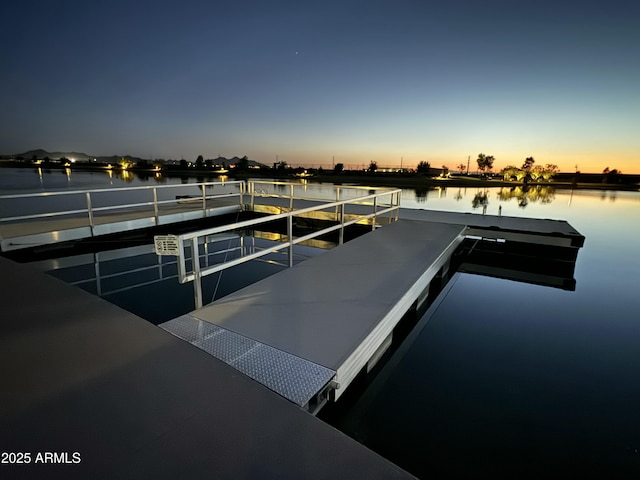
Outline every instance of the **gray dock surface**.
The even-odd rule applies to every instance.
[[[236,350],[239,357],[265,345],[337,373],[337,380],[345,388],[354,372],[367,364],[366,350],[375,351],[395,325],[416,300],[462,240],[465,226],[418,221],[402,220],[369,233],[287,270],[266,278],[186,315],[160,325],[226,361],[231,356],[229,363],[235,365],[235,357],[229,350]],[[261,369],[268,378],[255,378],[267,385],[285,383],[291,372],[290,361],[274,365],[272,355],[253,359],[268,365]],[[239,335],[240,340],[229,337],[227,344],[207,345],[207,336],[220,335],[228,332]],[[214,325],[225,331],[208,329],[199,335],[196,330],[203,328],[200,321]],[[320,382],[326,378],[319,372],[313,376]],[[252,343],[242,350],[237,345],[248,341]]]
[[[0,451],[5,452],[30,452],[32,461],[29,465],[0,465],[1,478],[62,478],[69,479],[136,478],[170,479],[225,478],[412,478],[406,472],[215,358],[143,320],[103,300],[25,266],[0,258],[0,297],[2,312],[0,319],[0,374],[3,380],[0,401]],[[68,453],[69,462],[76,451],[82,460],[77,464],[35,464],[36,454],[45,452]]]
[[[467,235],[486,235],[490,232],[495,232],[495,237],[499,238],[501,232],[505,237],[512,233],[515,239],[517,235],[534,243],[545,243],[545,239],[550,243],[554,243],[554,239],[559,245],[575,247],[579,248],[583,246],[585,238],[567,222],[563,220],[545,219],[488,215],[431,210],[409,209],[400,209],[399,218],[427,221],[448,224],[459,224],[467,226]]]

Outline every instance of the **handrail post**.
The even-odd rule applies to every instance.
[[[205,183],[201,184],[202,194],[202,198],[203,214],[203,218],[206,218],[206,196]]]
[[[292,182],[290,185],[290,202],[289,207],[292,211],[293,207],[293,203],[294,189],[294,185]]]
[[[86,197],[87,209],[91,234],[93,237],[94,233],[94,221],[91,202],[90,192],[86,192]]]
[[[181,284],[186,282],[186,274],[187,276],[186,267],[186,262],[184,248],[184,242],[182,236],[178,236],[178,248],[179,254],[177,260],[177,262],[179,281]]]
[[[195,308],[197,309],[203,307],[202,298],[202,293],[201,276],[199,255],[198,244],[198,237],[191,238],[192,262],[192,266],[194,274],[194,298]]]
[[[248,181],[249,192],[250,196],[250,201],[251,211],[255,210],[254,209],[255,199],[254,200],[255,194],[255,183],[252,181]]]
[[[340,200],[340,187],[338,186],[335,187],[336,197],[336,202],[339,202]],[[337,217],[339,211],[339,207],[337,205],[335,211]]]
[[[153,189],[153,193],[154,211],[155,222],[156,226],[159,225],[159,213],[157,199],[157,189],[154,185]]]
[[[288,255],[289,267],[293,267],[293,215],[289,215],[287,218],[287,232],[289,244]]]
[[[339,233],[339,238],[338,245],[342,245],[344,242],[344,227],[345,209],[345,205],[344,203],[340,205],[340,221],[341,227]]]
[[[373,200],[373,208],[372,227],[372,231],[375,230],[376,221],[377,207],[377,201],[378,197],[376,195]]]

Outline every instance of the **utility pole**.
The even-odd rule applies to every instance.
[[[468,175],[469,175],[470,161],[470,156],[468,156],[467,174]]]

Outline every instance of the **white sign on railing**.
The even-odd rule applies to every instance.
[[[154,237],[155,250],[157,255],[174,256],[180,256],[178,236],[174,235],[160,235]]]

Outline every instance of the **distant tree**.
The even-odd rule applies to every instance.
[[[376,172],[378,168],[377,162],[372,160],[369,165],[368,170],[370,172]]]
[[[466,169],[466,165],[465,165],[461,163],[461,164],[456,165],[459,172],[464,173]]]
[[[603,171],[602,173],[606,175],[606,173],[607,175],[610,171],[609,167],[606,167]]]
[[[195,163],[196,168],[198,169],[202,169],[204,166],[204,160],[202,155],[199,155],[196,160]]]
[[[449,171],[448,167],[446,165],[442,165],[442,175],[444,176],[448,175]]]
[[[538,165],[530,169],[529,174],[531,178],[533,181],[537,181],[541,178],[542,178],[545,172],[544,166]]]
[[[494,157],[490,155],[485,155],[482,153],[480,153],[477,159],[478,169],[483,172],[492,170],[493,167]]]
[[[188,168],[189,163],[188,162],[187,160],[183,159],[181,159],[179,163],[181,168],[185,169]]]
[[[214,166],[214,160],[210,159],[206,159],[204,162],[205,167],[208,168],[213,168]]]
[[[621,182],[619,177],[622,173],[622,171],[614,168],[609,171],[608,172],[605,176],[603,180],[603,182],[610,183],[617,183]]]
[[[544,168],[543,177],[544,180],[547,181],[551,180],[553,177],[559,173],[559,169],[557,165],[553,164],[546,164]]]
[[[248,158],[245,154],[238,162],[237,165],[237,169],[241,171],[245,171],[248,170],[249,166],[249,163]]]
[[[280,171],[284,171],[288,167],[288,163],[285,161],[278,161],[276,165],[276,170]]]
[[[37,155],[33,154],[31,159],[34,163],[38,160]]]
[[[517,167],[512,165],[507,165],[501,172],[502,176],[505,181],[513,181],[511,180],[521,181],[526,174],[523,170]]]
[[[430,171],[430,167],[431,167],[430,163],[426,161],[420,161],[417,166],[416,172],[421,173],[427,173]]]
[[[535,161],[533,157],[527,157],[524,162],[521,168],[527,172],[530,172],[532,168]]]
[[[344,168],[344,164],[342,163],[336,163],[334,167],[334,173],[339,173],[343,172]]]

